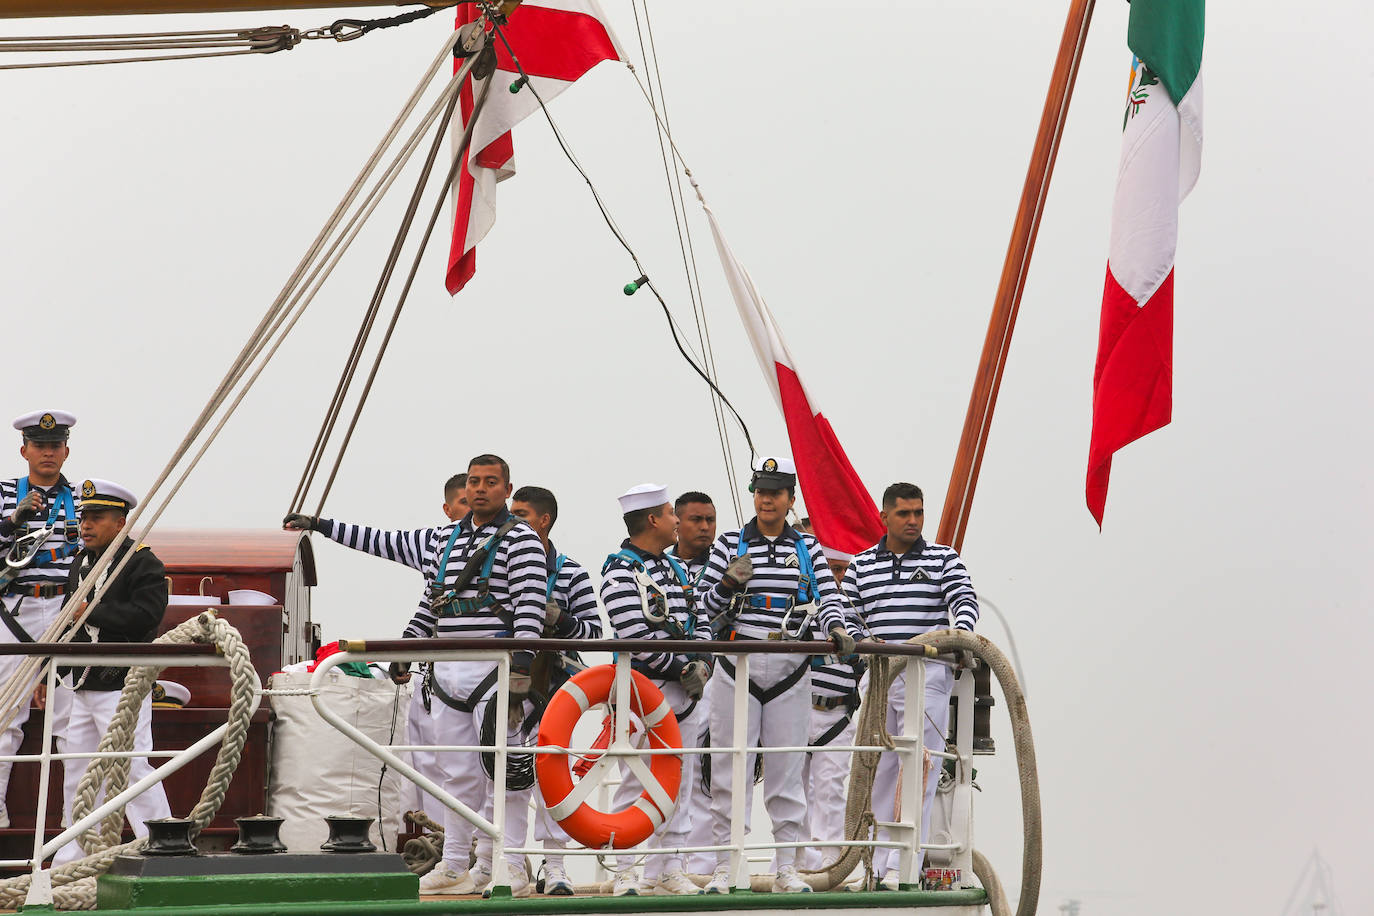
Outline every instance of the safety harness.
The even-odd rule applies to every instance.
[[[667,595],[649,574],[644,559],[628,549],[623,549],[607,557],[602,569],[603,578],[617,560],[624,562],[633,570],[643,616],[650,628],[662,631],[671,639],[694,639],[696,626],[691,578],[679,561],[668,552],[662,555],[668,562],[687,600],[688,612],[685,627],[674,619],[668,608]],[[700,698],[690,698],[685,709],[673,711],[679,720],[687,718],[696,708]],[[631,662],[631,668],[648,677],[661,680],[664,675],[650,670],[638,662]]]
[[[46,525],[21,534],[17,533],[0,572],[0,593],[7,592],[23,570],[52,565],[75,554],[79,548],[79,534],[72,486],[62,477],[52,498]],[[60,548],[43,550],[43,546],[57,529],[59,520],[63,522],[65,542]],[[26,498],[31,490],[28,476],[16,480],[16,504]],[[40,596],[51,597],[62,592],[55,590],[52,595],[43,595],[41,591],[35,593]]]
[[[498,617],[510,632],[514,630],[514,616],[512,611],[499,605],[489,591],[489,581],[501,540],[522,521],[516,516],[509,514],[496,531],[476,548],[451,586],[445,586],[449,558],[463,526],[459,523],[455,525],[447,541],[431,591],[430,605],[437,617],[446,618],[485,612]],[[479,594],[473,598],[459,598],[458,593],[474,582]]]

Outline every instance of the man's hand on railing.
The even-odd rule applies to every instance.
[[[683,669],[679,677],[679,681],[690,698],[697,699],[701,697],[710,674],[710,668],[705,661],[695,660],[688,663]]]
[[[393,683],[400,684],[408,683],[411,678],[410,669],[410,662],[400,662],[392,661],[388,667],[388,676]]]
[[[734,558],[726,567],[721,583],[728,591],[736,591],[749,581],[753,574],[753,564],[750,556],[747,554]]]
[[[317,530],[319,518],[299,513],[289,513],[283,519],[282,524],[283,530],[297,530],[312,531]]]
[[[46,705],[46,684],[40,684],[36,686],[33,695],[33,701],[35,706],[39,709],[45,709]]]
[[[553,628],[563,613],[562,609],[554,599],[551,598],[546,601],[545,618],[545,629]]]
[[[853,654],[855,649],[856,643],[854,638],[842,626],[835,626],[830,631],[830,641],[836,650],[836,654],[843,656],[847,656]]]

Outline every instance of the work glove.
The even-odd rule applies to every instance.
[[[32,490],[23,499],[19,501],[12,516],[12,521],[17,528],[21,528],[39,514],[43,505],[42,496],[38,491]]]
[[[410,670],[410,662],[398,662],[392,661],[388,667],[388,676],[393,683],[400,684],[408,683],[411,677]]]
[[[289,513],[284,518],[282,524],[283,530],[296,530],[313,531],[318,529],[318,518],[313,516],[297,513]]]
[[[753,574],[753,565],[751,557],[746,555],[735,558],[727,565],[722,582],[729,591],[736,591],[749,581]]]
[[[531,688],[531,678],[529,674],[512,671],[508,682],[509,696],[508,721],[508,732],[515,732],[519,730],[524,720],[524,704],[529,695]]]
[[[554,599],[551,598],[546,601],[545,614],[545,629],[552,629],[564,612]]]
[[[837,655],[844,656],[853,655],[856,644],[855,640],[842,626],[835,626],[830,631],[830,640],[836,651]]]
[[[694,660],[685,665],[679,677],[679,681],[690,698],[697,699],[701,697],[710,674],[710,668],[704,661]]]

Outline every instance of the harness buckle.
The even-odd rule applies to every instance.
[[[51,536],[55,529],[51,527],[43,527],[29,532],[15,539],[14,543],[5,560],[6,566],[13,570],[18,570],[29,566],[39,554],[41,546]]]

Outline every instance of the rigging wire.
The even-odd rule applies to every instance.
[[[0,36],[0,53],[68,53],[198,50],[202,53],[156,55],[60,61],[42,61],[0,65],[0,70],[33,69],[212,58],[253,54],[267,54],[293,49],[304,40],[327,39],[342,42],[360,38],[375,30],[395,27],[428,17],[443,7],[435,5],[395,16],[370,20],[340,19],[328,26],[302,30],[287,25],[226,29],[163,32],[117,33],[69,36]]]
[[[681,178],[671,164],[664,140],[666,134],[671,134],[667,102],[657,55],[647,1],[640,0],[644,7],[643,29],[640,22],[639,3],[631,2],[641,54],[647,74],[652,56],[653,79],[649,80],[647,98],[655,116],[655,127],[671,206],[698,337],[706,370],[714,381],[719,382],[701,288]],[[738,523],[743,521],[740,495],[724,411],[718,397],[712,393],[707,395],[712,407],[728,487]],[[654,81],[658,84],[658,99],[664,113],[660,119],[654,99]],[[648,35],[648,49],[645,40],[646,31]],[[634,65],[627,63],[632,73]]]
[[[588,174],[573,154],[544,101],[521,64],[505,34],[499,17],[492,17],[493,30],[504,46],[513,65],[522,78],[522,91],[527,90],[533,94],[563,153],[586,184],[608,228],[629,256],[640,274],[640,278],[626,289],[644,287],[651,291],[663,311],[678,350],[691,367],[720,398],[733,415],[749,446],[752,460],[757,454],[747,424],[729,399],[693,357],[679,333],[680,329],[664,298],[649,277],[638,256],[628,242],[610,214],[601,196]]]

